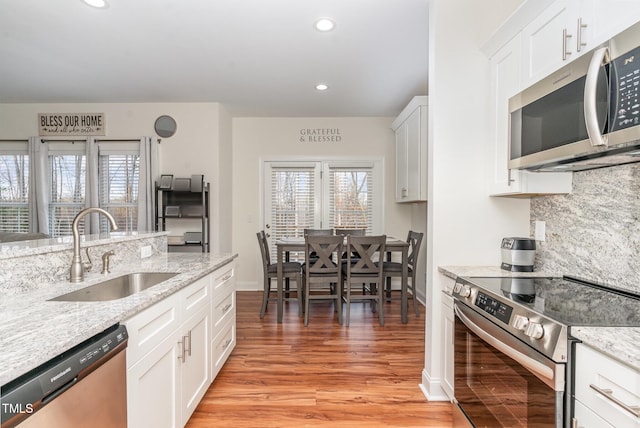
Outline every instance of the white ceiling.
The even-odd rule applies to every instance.
[[[235,116],[341,117],[346,116],[396,116],[413,96],[427,94],[428,0],[107,0],[110,6],[104,10],[93,9],[79,0],[2,0],[0,16],[0,103],[118,102],[221,102]],[[337,23],[336,30],[321,34],[312,27],[318,17],[329,17]],[[318,92],[313,87],[321,81],[331,86],[328,91]]]

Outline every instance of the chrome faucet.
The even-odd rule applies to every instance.
[[[90,213],[94,212],[101,213],[106,216],[110,223],[113,230],[118,230],[118,227],[114,218],[110,213],[103,209],[95,207],[90,207],[82,210],[76,215],[72,223],[73,243],[73,257],[70,270],[70,282],[75,283],[84,281],[84,268],[80,252],[80,243],[78,225],[81,218]]]

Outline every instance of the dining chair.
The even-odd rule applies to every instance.
[[[267,238],[264,231],[259,231],[257,237],[262,257],[263,271],[263,297],[260,314],[260,318],[263,318],[267,309],[269,301],[277,301],[277,297],[271,297],[271,293],[278,290],[271,290],[271,278],[277,278],[277,263],[271,263],[270,254]],[[297,289],[296,298],[286,297],[282,297],[286,301],[296,300],[298,303],[298,315],[302,315],[303,302],[302,281],[302,265],[298,262],[283,262],[283,279],[292,279],[296,281]]]
[[[344,281],[346,285],[346,291],[341,283],[342,294],[346,304],[346,325],[349,326],[350,318],[350,306],[352,301],[367,301],[371,303],[373,312],[377,311],[379,324],[384,327],[384,311],[382,307],[383,303],[384,281],[383,267],[384,263],[380,263],[384,257],[386,235],[368,236],[357,236],[347,235],[347,261],[342,266]],[[357,285],[359,289],[362,284],[369,284],[369,292],[358,295],[352,293],[352,288]],[[360,255],[356,259],[351,256],[356,253]]]
[[[322,235],[324,236],[329,235],[333,235],[335,231],[331,228],[332,229],[317,229],[305,228],[304,231],[304,235],[305,237],[309,235],[313,236]],[[314,251],[310,254],[310,258],[313,259],[317,258],[317,256]]]
[[[338,322],[342,325],[342,306],[341,293],[342,271],[340,263],[336,263],[331,259],[334,253],[341,254],[344,246],[342,235],[305,235],[305,263],[303,267],[303,292],[305,304],[304,309],[304,326],[308,325],[310,312],[309,307],[311,300],[334,300],[335,310],[338,314]],[[316,253],[316,258],[310,258],[311,253]]]
[[[416,292],[416,277],[418,260],[421,243],[424,234],[409,230],[406,241],[409,245],[407,281],[407,291],[408,295],[413,301],[413,305],[417,317],[420,314],[417,301]],[[392,300],[391,296],[393,291],[401,291],[399,290],[393,290],[391,286],[391,278],[402,278],[402,263],[399,262],[385,261],[383,268],[386,279],[386,290],[387,300]]]

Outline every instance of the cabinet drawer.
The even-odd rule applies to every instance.
[[[142,357],[158,345],[168,336],[179,327],[180,323],[179,304],[179,294],[174,294],[139,313],[124,322],[127,328],[129,334],[129,338],[127,350],[127,367],[131,367],[134,364]]]
[[[606,422],[592,411],[585,406],[579,401],[576,400],[575,405],[574,419],[576,423],[575,428],[616,428]]]
[[[213,301],[214,307],[220,300],[224,300],[229,292],[228,289],[235,286],[235,263],[231,263],[225,266],[224,266],[214,273],[213,284]]]
[[[233,311],[232,315],[218,332],[211,344],[212,366],[211,365],[212,379],[216,379],[215,378],[226,361],[236,344],[236,334],[235,311]]]
[[[635,408],[636,413],[640,404],[640,372],[585,345],[579,343],[576,347],[576,367],[575,398],[610,424],[618,428],[631,427],[637,428],[640,424],[640,417],[634,416],[630,410],[625,410],[624,405]]]
[[[183,314],[183,320],[191,316],[210,303],[211,299],[210,288],[210,280],[211,276],[210,275],[200,279],[187,287],[180,291]]]
[[[236,298],[235,287],[231,287],[225,298],[221,299],[216,299],[216,303],[213,309],[213,314],[212,318],[213,324],[213,329],[214,335],[218,328],[224,324],[225,324],[232,314],[235,314],[236,306]]]

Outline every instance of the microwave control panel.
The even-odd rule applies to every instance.
[[[619,130],[640,124],[640,48],[636,48],[617,58],[612,61],[611,74],[611,84],[615,86],[616,90],[612,91],[611,108],[610,116],[611,120],[610,127],[611,131]]]

